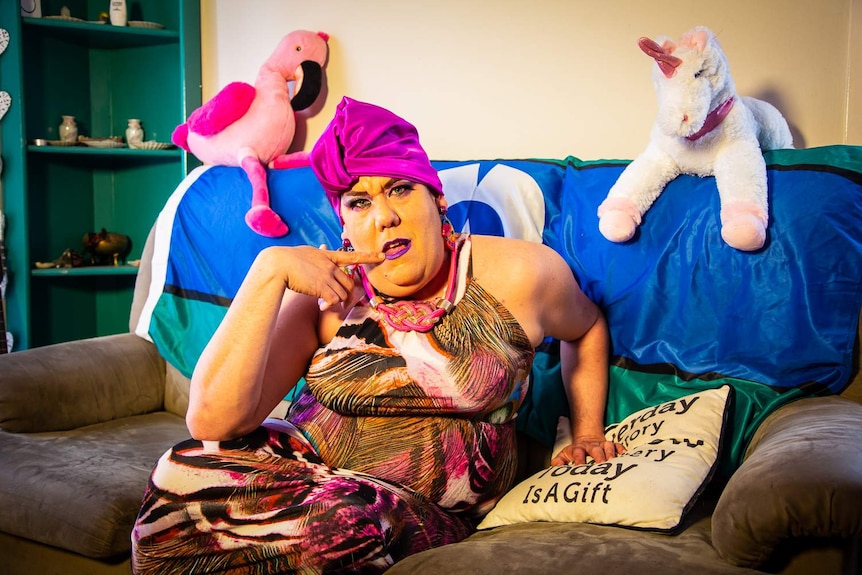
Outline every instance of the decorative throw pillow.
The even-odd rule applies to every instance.
[[[699,392],[641,410],[606,428],[606,438],[624,445],[627,452],[604,463],[597,463],[590,459],[585,464],[552,466],[521,482],[505,495],[479,525],[479,530],[515,523],[537,521],[584,522],[660,531],[674,531],[712,476],[718,459],[722,434],[732,397],[732,387],[726,386]],[[559,438],[557,449],[571,442],[571,434],[567,423],[560,426],[569,436]]]

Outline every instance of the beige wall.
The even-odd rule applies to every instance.
[[[258,69],[284,34],[295,29],[321,30],[330,34],[330,59],[327,67],[328,97],[299,133],[293,149],[309,149],[344,95],[386,106],[416,124],[431,158],[450,159],[578,156],[583,159],[634,158],[646,143],[657,105],[649,76],[651,62],[636,46],[637,37],[677,36],[695,25],[707,25],[717,33],[728,56],[738,92],[775,103],[788,119],[799,148],[841,143],[862,144],[862,0],[650,0],[253,0],[203,0],[203,83],[205,101],[231,80],[253,81]]]
[[[846,141],[849,143],[858,144],[862,143],[862,0],[852,0],[850,39],[848,43],[847,81],[847,120],[846,124],[847,130]]]

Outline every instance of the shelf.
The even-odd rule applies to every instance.
[[[15,336],[18,350],[126,331],[139,268],[130,265],[35,269],[34,262],[50,262],[67,248],[85,254],[82,236],[103,229],[129,237],[131,244],[127,261],[140,259],[151,227],[169,196],[198,161],[179,147],[160,150],[74,146],[35,146],[36,139],[57,140],[62,115],[74,115],[80,135],[103,137],[124,136],[129,117],[141,119],[146,140],[168,143],[175,128],[200,106],[200,0],[139,0],[129,3],[129,20],[162,24],[165,28],[117,26],[95,22],[109,7],[107,0],[41,0],[43,14],[56,15],[65,7],[79,20],[23,17],[18,0],[0,1],[0,22],[9,35],[8,49],[0,61],[0,79],[14,102],[0,126],[3,149],[2,201],[6,219],[10,288],[7,293],[7,327]]]
[[[103,156],[107,157],[128,156],[137,156],[146,158],[159,157],[182,157],[183,151],[178,148],[174,148],[163,150],[146,150],[126,148],[98,148],[83,146],[45,146],[27,145],[28,152],[39,154],[52,154],[73,156],[77,155],[86,156]]]
[[[107,23],[105,24],[27,17],[22,19],[24,26],[40,30],[42,34],[51,35],[55,38],[92,48],[121,48],[174,43],[179,42],[180,34],[176,31],[172,30],[113,26]]]
[[[73,268],[61,268],[31,269],[31,275],[35,277],[50,277],[73,276],[77,277],[88,276],[106,276],[129,275],[136,275],[138,272],[138,266],[126,265],[119,265],[117,266],[85,266]]]

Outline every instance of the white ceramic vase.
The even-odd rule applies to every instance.
[[[113,26],[127,26],[127,11],[126,0],[110,0],[110,4],[109,15],[110,21]]]
[[[126,140],[127,145],[131,148],[137,148],[144,140],[144,132],[141,126],[141,123],[139,119],[128,119],[128,126],[125,132]]]
[[[58,134],[59,132],[59,139],[63,142],[77,142],[78,130],[74,116],[66,115],[62,115],[63,120],[59,127]]]

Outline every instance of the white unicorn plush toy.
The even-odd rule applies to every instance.
[[[786,120],[775,107],[758,99],[738,96],[731,76],[726,56],[713,33],[706,27],[698,26],[684,34],[677,44],[666,37],[657,39],[640,38],[637,45],[655,61],[652,76],[659,103],[659,110],[646,149],[626,167],[598,209],[600,231],[609,240],[621,243],[632,238],[644,215],[669,182],[681,174],[692,174],[703,177],[714,175],[720,199],[721,236],[728,245],[743,251],[757,250],[765,244],[768,221],[767,176],[762,150],[793,148],[792,136]]]

